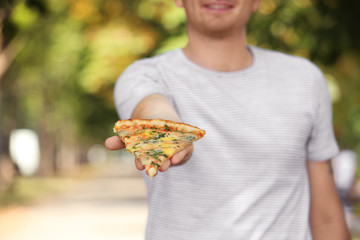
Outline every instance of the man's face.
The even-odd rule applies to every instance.
[[[260,0],[175,0],[176,5],[185,9],[187,17],[188,29],[191,31],[195,30],[207,34],[214,34],[225,33],[233,31],[240,31],[244,30],[247,22],[252,12],[256,11]]]

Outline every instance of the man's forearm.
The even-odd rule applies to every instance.
[[[322,224],[313,224],[311,227],[312,232],[313,240],[351,240],[351,237],[348,230],[346,226],[343,222],[340,222],[335,220],[333,221],[325,222]]]
[[[142,100],[135,109],[133,113],[132,114],[132,118],[135,119],[157,119],[157,118],[179,122],[181,120],[180,119],[170,102],[165,96],[157,94],[155,94],[147,97]]]
[[[329,161],[321,161],[319,162],[308,162],[309,178],[310,178],[311,198],[310,221],[313,238],[315,240],[351,240],[345,219],[342,206],[338,195],[336,189],[330,166],[331,166]]]

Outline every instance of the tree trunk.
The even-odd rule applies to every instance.
[[[12,185],[14,183],[14,179],[17,173],[15,166],[12,161],[11,162],[10,156],[3,154],[5,155],[0,156],[0,193],[5,191],[9,189]]]

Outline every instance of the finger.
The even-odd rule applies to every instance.
[[[171,161],[169,160],[167,160],[159,169],[160,172],[163,172],[168,170],[171,165]]]
[[[188,160],[189,160],[192,154],[193,150],[193,145],[191,144],[179,152],[175,154],[174,155],[171,159],[171,165],[178,165],[184,163]]]
[[[184,158],[186,154],[186,150],[184,149],[174,155],[171,159],[172,166],[173,165],[178,165]]]
[[[124,148],[125,146],[123,142],[122,142],[118,136],[114,136],[107,138],[105,141],[105,147],[110,150],[119,150]]]
[[[142,164],[140,159],[136,158],[135,159],[135,164],[136,168],[140,171],[144,170],[145,168]]]

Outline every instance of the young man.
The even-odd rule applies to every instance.
[[[302,240],[345,240],[350,239],[330,170],[328,159],[334,157],[338,151],[331,124],[331,103],[325,80],[318,68],[305,59],[246,45],[246,24],[251,14],[258,9],[259,0],[174,0],[177,5],[184,8],[187,16],[187,29],[189,41],[186,47],[153,58],[140,60],[129,66],[118,81],[115,88],[115,102],[119,115],[123,118],[166,119],[183,122],[205,129],[207,133],[202,140],[178,153],[160,168],[161,172],[152,181],[145,177],[148,194],[149,213],[145,239],[204,239],[287,240],[291,239]],[[125,147],[116,136],[106,140],[106,147],[115,150]],[[139,161],[135,160],[136,168],[144,170]]]

